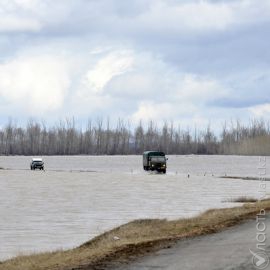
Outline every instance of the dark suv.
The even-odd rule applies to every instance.
[[[44,163],[41,158],[33,158],[30,164],[30,169],[33,170],[37,169],[42,170],[44,170]]]

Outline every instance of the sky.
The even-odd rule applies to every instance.
[[[127,119],[133,123],[152,120],[158,122],[173,121],[184,126],[206,127],[209,123],[215,128],[221,127],[225,120],[237,119],[245,123],[250,119],[270,116],[270,53],[270,0],[189,0],[0,0],[0,127],[10,117],[20,122],[30,118],[41,119],[49,123],[68,117],[75,117],[79,122],[102,117],[114,119],[120,118]]]

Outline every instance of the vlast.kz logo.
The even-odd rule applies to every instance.
[[[269,264],[269,257],[265,254],[267,253],[262,252],[256,253],[251,250],[250,251],[250,252],[253,256],[252,261],[253,265],[258,269],[266,269],[266,268]]]
[[[269,258],[266,251],[267,251],[266,246],[266,221],[265,223],[266,217],[266,211],[262,208],[259,213],[256,216],[256,230],[257,228],[256,237],[256,242],[257,240],[256,247],[256,251],[251,251],[253,250],[249,249],[250,253],[253,255],[252,260],[253,266],[257,269],[265,269],[268,267],[269,263]]]

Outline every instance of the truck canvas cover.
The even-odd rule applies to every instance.
[[[144,155],[151,156],[165,156],[165,153],[164,152],[154,151],[147,151],[143,153]]]

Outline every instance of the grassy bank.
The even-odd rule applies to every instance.
[[[33,270],[46,269],[54,270],[89,269],[102,269],[102,265],[112,261],[124,261],[157,249],[169,246],[179,239],[189,237],[214,233],[242,222],[247,219],[255,217],[261,209],[270,210],[270,200],[266,200],[259,202],[245,204],[241,207],[225,209],[210,210],[194,218],[176,220],[172,221],[162,220],[142,220],[134,221],[119,227],[99,236],[75,249],[27,256],[18,257],[1,263],[0,270]]]

